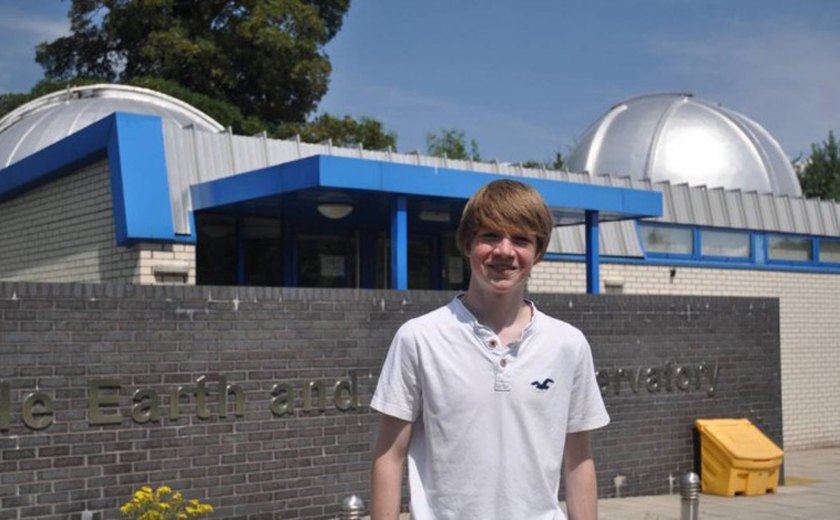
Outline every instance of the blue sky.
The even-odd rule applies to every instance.
[[[333,66],[330,89],[318,111],[376,117],[397,134],[400,151],[424,150],[426,133],[456,127],[478,142],[484,159],[505,161],[548,160],[556,150],[566,153],[585,129],[613,105],[628,98],[652,92],[690,92],[744,114],[768,128],[791,158],[810,149],[810,144],[824,140],[830,128],[840,131],[840,4],[837,0],[422,0],[354,0],[342,31],[327,47]],[[0,0],[0,92],[26,91],[43,75],[34,60],[34,44],[66,33],[69,2],[54,0]]]

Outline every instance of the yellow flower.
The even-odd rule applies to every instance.
[[[153,491],[151,487],[145,486],[136,491],[130,500],[118,509],[124,518],[130,520],[188,520],[192,518],[202,517],[214,511],[211,505],[202,503],[196,499],[191,499],[185,505],[183,495],[179,492],[174,492],[169,485],[162,485]]]

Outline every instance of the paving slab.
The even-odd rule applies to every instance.
[[[776,492],[757,496],[745,496],[725,497],[701,494],[699,505],[699,518],[712,520],[725,519],[737,520],[840,519],[840,447],[809,450],[792,450],[785,453],[785,471],[790,485],[779,486]],[[602,520],[679,520],[681,504],[679,495],[669,495],[599,499],[599,515]]]

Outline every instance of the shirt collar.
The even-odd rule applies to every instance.
[[[452,299],[451,306],[457,317],[466,322],[472,327],[476,334],[483,335],[488,333],[492,335],[495,335],[491,328],[479,322],[469,309],[464,305],[462,300],[465,294],[464,292],[460,292]],[[538,315],[538,310],[534,302],[528,299],[524,299],[524,302],[530,306],[531,310],[531,318],[528,324],[524,327],[518,343],[520,343],[528,337],[532,331]]]

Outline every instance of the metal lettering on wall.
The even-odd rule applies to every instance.
[[[337,380],[329,389],[324,381],[307,381],[298,388],[288,383],[275,384],[268,396],[268,406],[273,415],[280,417],[293,414],[297,410],[306,413],[323,413],[327,410],[329,393],[331,403],[338,411],[347,412],[359,408],[360,404],[357,370],[350,370],[348,378]],[[151,388],[140,388],[133,393],[130,405],[121,400],[120,391],[124,386],[118,377],[89,379],[88,383],[87,418],[90,425],[120,424],[124,417],[123,409],[128,408],[128,416],[136,423],[159,422],[164,404],[158,391]],[[194,404],[194,414],[201,419],[226,418],[232,412],[235,417],[245,416],[246,392],[240,385],[228,384],[226,376],[220,376],[214,384],[208,385],[205,375],[197,377],[195,385],[180,385],[171,389],[168,396],[168,421],[178,421],[182,416],[181,407],[186,404]],[[22,399],[20,421],[28,428],[34,430],[45,429],[55,421],[52,396],[41,391],[27,393]],[[0,380],[0,431],[9,431],[12,422],[11,384]]]
[[[226,376],[219,376],[215,383],[208,384],[206,376],[201,374],[193,385],[179,385],[171,388],[165,401],[157,390],[150,388],[141,388],[133,392],[130,404],[121,399],[120,392],[124,385],[119,378],[96,378],[88,381],[87,419],[90,425],[121,424],[125,415],[138,424],[160,421],[164,413],[169,421],[178,421],[182,416],[182,406],[192,404],[195,416],[203,420],[228,417],[230,413],[237,417],[245,416],[246,392],[240,385],[228,383]],[[633,394],[646,393],[704,391],[708,397],[713,397],[717,388],[720,372],[720,365],[690,364],[680,365],[669,361],[660,366],[644,366],[595,370],[597,381],[603,395],[619,395],[628,391]],[[337,411],[344,412],[358,409],[360,405],[357,370],[351,370],[348,377],[329,385],[323,381],[307,381],[297,386],[287,383],[275,383],[267,396],[269,409],[275,417],[292,416],[298,410],[305,413],[324,413],[330,403]],[[20,420],[23,425],[32,430],[42,430],[54,423],[53,397],[42,391],[28,392],[22,398]],[[11,385],[0,380],[0,431],[8,431],[12,423]]]
[[[678,365],[671,361],[667,361],[661,366],[646,366],[609,369],[601,369],[596,371],[597,382],[603,395],[613,394],[620,395],[623,389],[630,390],[634,395],[643,390],[652,393],[679,391],[683,392],[698,391],[705,391],[709,397],[713,397],[717,388],[720,368],[717,363],[710,365],[701,364],[691,365]]]

